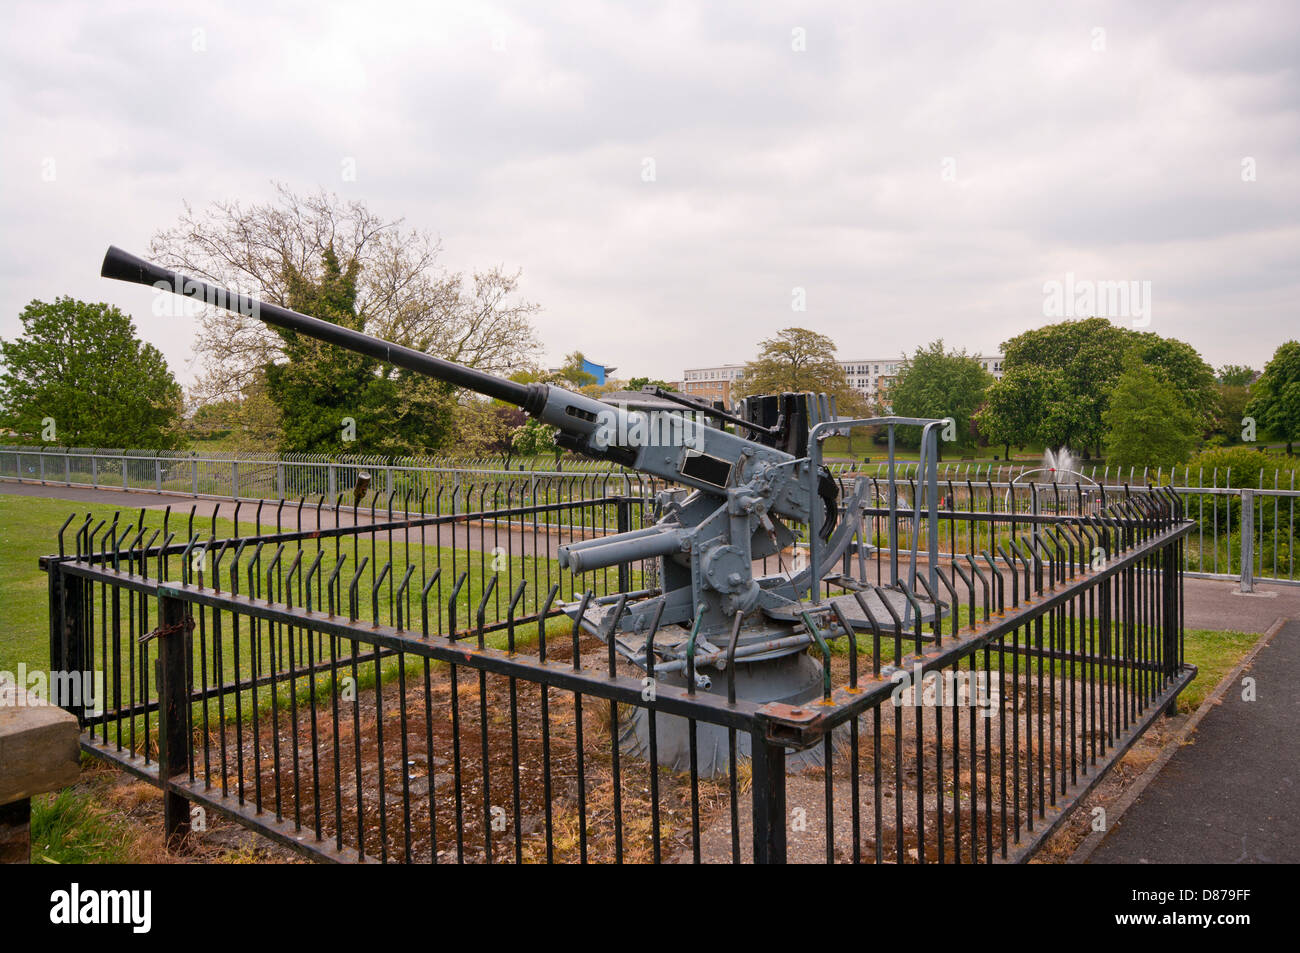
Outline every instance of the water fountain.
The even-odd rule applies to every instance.
[[[1059,515],[1079,515],[1096,503],[1092,489],[1098,487],[1097,481],[1079,471],[1076,457],[1068,447],[1062,446],[1056,449],[1047,448],[1043,454],[1042,466],[1023,471],[1010,481],[1006,498],[1007,512],[1018,511],[1015,495],[1018,488],[1027,488],[1031,486],[1054,485],[1058,487],[1078,487],[1080,492],[1062,495],[1055,493],[1040,502],[1036,492],[1030,490],[1024,511],[1037,513],[1050,511]]]

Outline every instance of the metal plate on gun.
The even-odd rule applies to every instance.
[[[831,610],[832,604],[838,604],[851,625],[856,629],[870,629],[871,625],[854,595],[851,593],[832,597],[819,603],[794,604],[763,612],[770,618],[785,621],[800,622],[803,611],[823,614]],[[896,590],[884,589],[878,591],[866,590],[862,594],[872,615],[881,629],[893,629],[893,617],[880,597],[887,599],[899,618],[909,625],[915,625],[915,615],[910,604],[904,595]],[[930,623],[934,620],[935,606],[926,600],[918,600],[922,623]]]

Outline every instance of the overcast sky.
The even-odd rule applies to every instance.
[[[322,186],[441,236],[448,268],[501,264],[522,269],[524,294],[544,307],[537,326],[552,361],[575,348],[623,373],[678,379],[683,367],[749,360],[759,340],[793,324],[813,328],[835,339],[841,358],[893,356],[936,338],[985,354],[1011,335],[1044,324],[1046,282],[1150,282],[1149,330],[1191,342],[1210,363],[1264,363],[1283,339],[1300,337],[1299,3],[954,3],[518,3],[168,3],[4,3],[1,35],[0,336],[14,337],[26,302],[66,294],[122,306],[186,384],[194,378],[192,322],[151,316],[151,291],[97,277],[107,244],[143,253],[153,232],[174,224],[184,201],[266,200],[276,179],[301,192]]]

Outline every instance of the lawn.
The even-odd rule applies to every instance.
[[[56,533],[61,524],[77,504],[10,496],[0,496],[0,670],[14,671],[19,662],[45,667],[48,663],[48,599],[46,575],[37,564],[38,556],[57,551]]]
[[[71,514],[76,516],[65,534],[65,548],[74,549],[73,534],[86,518],[85,504],[0,494],[0,670],[13,671],[20,662],[30,667],[48,665],[48,595],[46,575],[37,562],[41,556],[58,552],[58,529]],[[368,559],[358,579],[359,617],[369,619],[372,614],[370,594],[376,571],[392,558],[392,578],[399,583],[407,563],[442,566],[443,576],[431,589],[431,630],[447,620],[446,600],[460,571],[469,573],[458,604],[458,628],[471,623],[483,588],[493,575],[493,553],[465,552],[466,531],[460,530],[460,549],[434,545],[435,533],[431,528],[422,547],[413,533],[409,552],[399,532],[391,548],[382,531],[375,541],[366,536],[344,540],[341,549],[348,558],[341,576],[344,593],[356,567]],[[565,581],[559,599],[572,598],[572,577],[553,560],[514,553],[509,556],[511,580],[529,579],[530,585],[516,615],[525,616],[546,593],[544,580]],[[110,522],[117,516],[121,527],[132,525],[131,537],[139,530],[140,509],[111,510],[103,507],[95,509],[92,527],[104,518]],[[219,539],[232,534],[235,527],[229,519],[197,519],[192,529],[204,539],[213,534]],[[172,511],[168,529],[179,541],[188,535],[188,511]],[[489,608],[489,623],[511,598],[503,576]],[[162,510],[144,510],[145,540],[164,525]],[[613,582],[613,572],[601,570],[585,580],[601,594]],[[418,595],[422,570],[417,568],[412,584],[415,601],[407,623],[419,620]],[[327,543],[319,572],[326,579],[336,563],[333,552]],[[317,544],[309,543],[303,550],[303,569],[310,564]],[[392,623],[386,597],[380,605],[380,622]],[[180,577],[179,557],[170,557],[171,579]],[[293,543],[285,549],[284,569],[297,551]],[[253,523],[241,519],[239,529],[246,534],[254,532]],[[262,557],[262,576],[273,554],[269,549]],[[233,561],[228,554],[223,564],[223,579]],[[640,585],[639,575],[634,573],[633,586]],[[442,541],[447,543],[450,531],[444,530]],[[543,582],[532,586],[534,577]]]
[[[1179,711],[1194,712],[1228,672],[1232,670],[1261,636],[1257,633],[1249,633],[1201,630],[1188,630],[1185,637],[1185,660],[1199,668],[1197,678],[1184,690],[1179,699]]]

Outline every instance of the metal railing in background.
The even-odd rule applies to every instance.
[[[165,452],[74,448],[0,447],[0,479],[247,500],[287,500],[320,496],[331,504],[350,498],[360,473],[369,473],[372,487],[399,500],[441,493],[450,512],[465,512],[500,503],[479,498],[485,489],[511,479],[528,481],[530,499],[551,498],[554,502],[586,496],[616,494],[648,498],[663,486],[644,475],[606,464],[566,456],[555,471],[555,458],[514,462],[506,469],[503,458],[469,461],[452,457],[405,458],[250,455],[246,454]],[[1080,497],[1124,495],[1128,487],[1173,486],[1196,527],[1184,551],[1188,575],[1238,581],[1242,591],[1252,591],[1257,582],[1300,584],[1296,547],[1296,512],[1300,494],[1293,469],[1260,475],[1253,487],[1234,486],[1231,470],[1154,469],[1081,466],[1079,483],[1015,483],[1019,473],[1039,468],[955,462],[938,464],[939,483],[953,507],[970,486],[989,496],[974,505],[982,511],[1009,512],[1040,497],[1068,492]],[[887,465],[831,463],[829,467],[847,488],[857,476],[880,483],[888,477]],[[895,464],[897,480],[915,485],[919,464],[903,460]],[[527,469],[541,463],[551,468]]]
[[[1300,569],[1296,557],[1296,513],[1300,492],[1291,490],[1178,487],[1163,487],[1177,494],[1186,515],[1193,523],[1184,551],[1184,569],[1187,576],[1238,581],[1242,591],[1252,591],[1256,582],[1300,584]],[[962,557],[972,545],[987,545],[1015,519],[1040,515],[1050,518],[1096,513],[1112,501],[1151,491],[1153,487],[1141,487],[1055,483],[1008,483],[940,478],[937,488],[940,520],[938,548],[941,558]],[[913,509],[918,493],[924,502],[927,488],[912,477],[899,479],[898,507]],[[878,517],[889,503],[885,479],[870,476],[874,507],[867,512]],[[888,537],[882,524],[874,527],[874,545],[888,547]],[[921,528],[921,551],[929,547],[928,527]],[[901,544],[912,549],[911,536],[903,536]],[[965,520],[955,515],[958,511],[969,514]],[[847,491],[847,478],[841,484]]]
[[[250,453],[231,451],[162,451],[143,449],[72,448],[51,445],[0,445],[0,478],[147,489],[167,489],[183,493],[193,493],[193,460],[200,463],[199,485],[258,487],[266,499],[330,493],[329,469],[444,470],[466,472],[509,472],[626,473],[625,467],[566,454],[531,457],[501,455],[478,457],[451,454],[399,457],[352,455]],[[1118,467],[1080,463],[1075,471],[1084,482],[1113,486],[1173,485],[1181,490],[1243,489],[1239,479],[1234,487],[1232,469],[1177,467]],[[1009,483],[1027,473],[1043,470],[1040,464],[1009,464],[939,461],[940,480]],[[1261,472],[1251,489],[1295,492],[1298,466]],[[825,465],[836,475],[886,476],[888,462],[850,462],[831,459]],[[898,479],[917,477],[920,461],[897,461],[894,466]],[[246,485],[228,476],[231,464],[244,467]],[[278,463],[298,473],[279,480]],[[209,495],[231,496],[229,491]]]
[[[459,487],[505,476],[566,479],[588,476],[622,480],[625,491],[630,492],[643,484],[640,474],[580,460],[577,465],[564,460],[559,469],[449,466],[443,458],[396,458],[361,456],[328,457],[316,454],[242,454],[207,452],[197,455],[178,451],[168,452],[74,448],[29,448],[0,447],[0,479],[234,499],[293,500],[321,495],[329,501],[344,493],[351,493],[361,473],[368,474],[371,488],[402,496],[408,489],[417,496],[426,489],[436,493],[442,486]]]
[[[940,559],[932,594],[897,585],[910,604],[928,596],[938,613],[879,616],[860,598],[865,624],[804,621],[830,674],[821,701],[798,707],[731,700],[735,664],[719,670],[716,693],[650,680],[565,616],[562,608],[658,596],[652,566],[636,563],[572,577],[554,559],[558,544],[630,527],[646,517],[642,496],[604,495],[553,502],[488,489],[483,498],[507,501],[499,509],[438,513],[424,491],[418,505],[395,514],[390,493],[365,507],[277,504],[273,528],[232,513],[233,525],[141,509],[137,517],[68,520],[44,566],[49,576],[51,669],[100,672],[104,690],[94,701],[64,705],[82,720],[82,748],[164,790],[168,841],[185,837],[197,806],[316,860],[409,862],[694,861],[1000,862],[1026,860],[1196,673],[1183,659],[1182,553],[1194,526],[1169,490],[1136,490],[1070,511],[1023,513],[948,509],[936,528],[957,558]],[[724,728],[732,751],[719,775],[657,763],[656,726],[671,718]],[[888,587],[886,554],[865,544],[857,550],[857,593]],[[865,515],[858,539],[873,540],[882,520],[902,520],[901,533],[929,532],[925,520],[889,510]],[[623,744],[638,711],[646,712],[651,739],[644,755]],[[820,752],[820,767],[800,768],[787,755],[796,750]],[[738,736],[748,736],[752,757],[736,757]],[[648,659],[658,631],[645,633]]]

